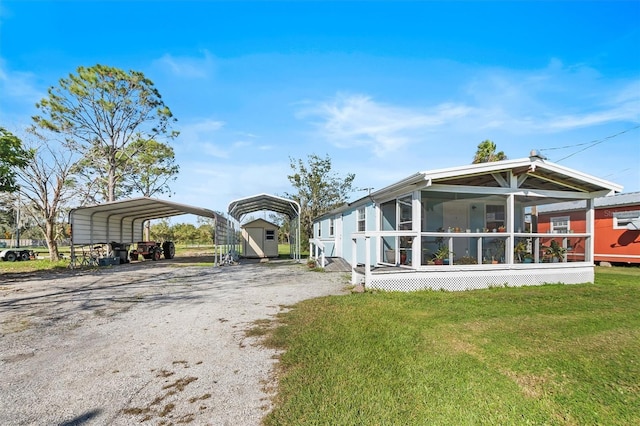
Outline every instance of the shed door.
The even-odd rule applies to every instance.
[[[248,238],[247,245],[247,252],[245,256],[250,257],[264,257],[264,253],[263,249],[264,245],[264,228],[246,228]]]

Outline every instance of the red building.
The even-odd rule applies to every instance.
[[[595,199],[594,224],[594,259],[596,263],[603,262],[640,264],[640,191]],[[554,234],[566,232],[580,234],[586,232],[586,202],[570,202],[537,207],[537,232]],[[580,261],[584,259],[585,247],[584,238],[576,237],[568,237],[566,257],[568,261]],[[542,245],[549,244],[555,238],[550,237],[542,241]]]

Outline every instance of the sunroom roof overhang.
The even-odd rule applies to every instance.
[[[493,191],[497,194],[517,192],[534,196],[544,193],[551,194],[560,199],[579,195],[585,198],[591,198],[598,196],[610,195],[622,191],[622,186],[555,164],[547,162],[537,157],[476,164],[458,167],[421,172],[410,176],[392,185],[386,187],[371,194],[374,199],[383,199],[392,195],[413,190],[438,186],[449,188],[455,192],[456,186],[465,192],[473,192],[473,188],[477,188],[480,193],[489,193]]]

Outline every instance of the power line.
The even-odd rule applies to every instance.
[[[571,157],[590,148],[591,148],[608,140],[614,138],[623,134],[634,130],[640,128],[640,124],[633,127],[625,130],[613,135],[608,136],[604,138],[588,142],[577,144],[560,147],[541,149],[538,151],[547,151],[565,149],[586,146],[586,147],[579,150],[560,159],[554,162],[559,162]]]

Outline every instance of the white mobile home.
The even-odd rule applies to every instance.
[[[364,283],[366,287],[403,291],[425,289],[465,290],[500,285],[523,285],[559,282],[568,283],[593,282],[593,236],[594,198],[613,194],[623,189],[618,185],[547,161],[532,153],[532,157],[421,172],[413,175],[315,219],[310,253],[321,259],[325,256],[342,257],[352,265],[352,283]],[[587,227],[585,233],[554,234],[556,254],[540,242],[549,243],[549,236],[537,233],[525,218],[537,206],[563,201],[585,200],[587,204]],[[587,249],[581,259],[561,255],[579,240]]]

